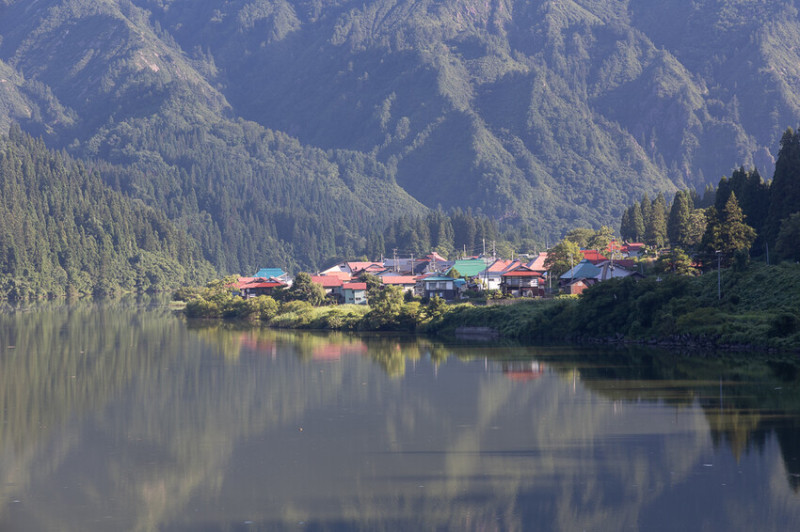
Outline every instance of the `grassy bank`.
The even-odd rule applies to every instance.
[[[607,281],[591,287],[580,297],[566,296],[545,300],[529,300],[506,306],[447,305],[438,298],[426,303],[404,300],[400,292],[392,288],[380,291],[370,300],[370,306],[340,305],[315,307],[303,300],[278,301],[266,296],[245,300],[219,287],[223,284],[189,296],[184,312],[188,317],[257,320],[272,327],[285,328],[366,331],[404,331],[452,336],[461,327],[492,328],[505,338],[529,342],[575,342],[596,341],[619,342],[653,342],[686,346],[736,348],[766,348],[780,350],[800,350],[800,264],[783,264],[776,266],[753,265],[742,271],[731,269],[721,271],[718,297],[718,279],[716,271],[697,277],[668,275],[636,281],[630,278]]]
[[[668,344],[728,347],[760,347],[795,350],[800,349],[800,265],[784,264],[777,266],[753,265],[744,271],[726,270],[721,271],[719,298],[717,273],[713,272],[697,277],[667,276],[636,281],[629,278],[604,282],[593,287],[578,298],[525,303],[504,307],[456,307],[433,322],[429,330],[441,334],[452,334],[457,328],[467,326],[487,326],[495,328],[504,336],[521,340],[548,341],[650,341]]]

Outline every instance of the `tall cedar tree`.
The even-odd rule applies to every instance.
[[[771,244],[775,244],[780,228],[781,222],[792,214],[800,210],[800,136],[789,127],[782,136],[780,149],[770,190],[769,211],[766,222],[766,231],[767,241]]]
[[[649,220],[646,220],[646,227],[645,242],[649,245],[659,247],[663,247],[667,242],[666,203],[663,193],[659,193],[655,200],[653,201],[650,209]]]
[[[692,201],[688,191],[678,191],[675,195],[672,204],[667,225],[667,234],[669,241],[672,246],[687,247],[690,222],[692,208],[691,201]]]
[[[632,222],[634,231],[633,239],[637,242],[641,242],[644,240],[645,232],[645,225],[643,211],[640,203],[636,202],[633,206],[632,216],[633,216]]]

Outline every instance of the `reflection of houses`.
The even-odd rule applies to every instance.
[[[367,305],[367,283],[351,282],[348,283],[344,283],[341,288],[342,296],[345,304]]]
[[[512,380],[517,380],[524,381],[537,379],[543,375],[545,367],[544,364],[537,361],[520,361],[518,362],[504,362],[502,365],[503,374],[508,378]]]
[[[439,297],[448,301],[456,300],[457,294],[454,279],[449,277],[433,275],[422,279],[423,287],[423,296],[426,298]]]
[[[542,272],[533,270],[523,265],[519,265],[512,269],[505,272],[501,275],[501,289],[504,295],[509,295],[517,297],[544,297],[544,286]]]
[[[253,277],[239,277],[235,286],[239,291],[243,298],[251,298],[266,295],[272,295],[275,289],[288,286],[287,284],[278,280],[273,278]]]

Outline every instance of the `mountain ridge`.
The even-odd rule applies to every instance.
[[[435,208],[471,208],[505,223],[529,225],[545,243],[578,226],[615,225],[626,205],[643,194],[703,187],[739,166],[755,166],[770,177],[781,131],[800,120],[800,22],[796,2],[691,1],[531,0],[377,0],[368,4],[347,0],[232,0],[223,4],[202,0],[40,0],[33,2],[0,1],[0,75],[6,92],[0,93],[0,127],[14,123],[77,157],[108,162],[108,185],[163,211],[205,247],[206,257],[222,271],[248,271],[266,263],[312,269],[330,257],[363,254],[367,234],[403,215],[418,215]]]

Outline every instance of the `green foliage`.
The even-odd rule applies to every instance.
[[[775,246],[775,250],[782,258],[796,262],[800,260],[800,212],[797,212],[782,221]]]
[[[578,244],[566,239],[564,239],[549,250],[547,258],[544,265],[549,271],[552,276],[557,279],[561,275],[579,263],[582,258]]]
[[[284,296],[290,301],[295,301],[306,302],[313,306],[321,306],[325,301],[325,293],[323,287],[313,282],[310,275],[305,272],[299,272],[295,277],[291,286]]]
[[[70,157],[49,151],[42,141],[34,140],[14,126],[7,137],[0,136],[0,189],[3,199],[0,206],[0,298],[25,299],[36,297],[87,294],[110,296],[126,291],[167,290],[177,285],[202,280],[210,276],[211,268],[204,260],[196,242],[161,213],[106,187],[101,175]]]

